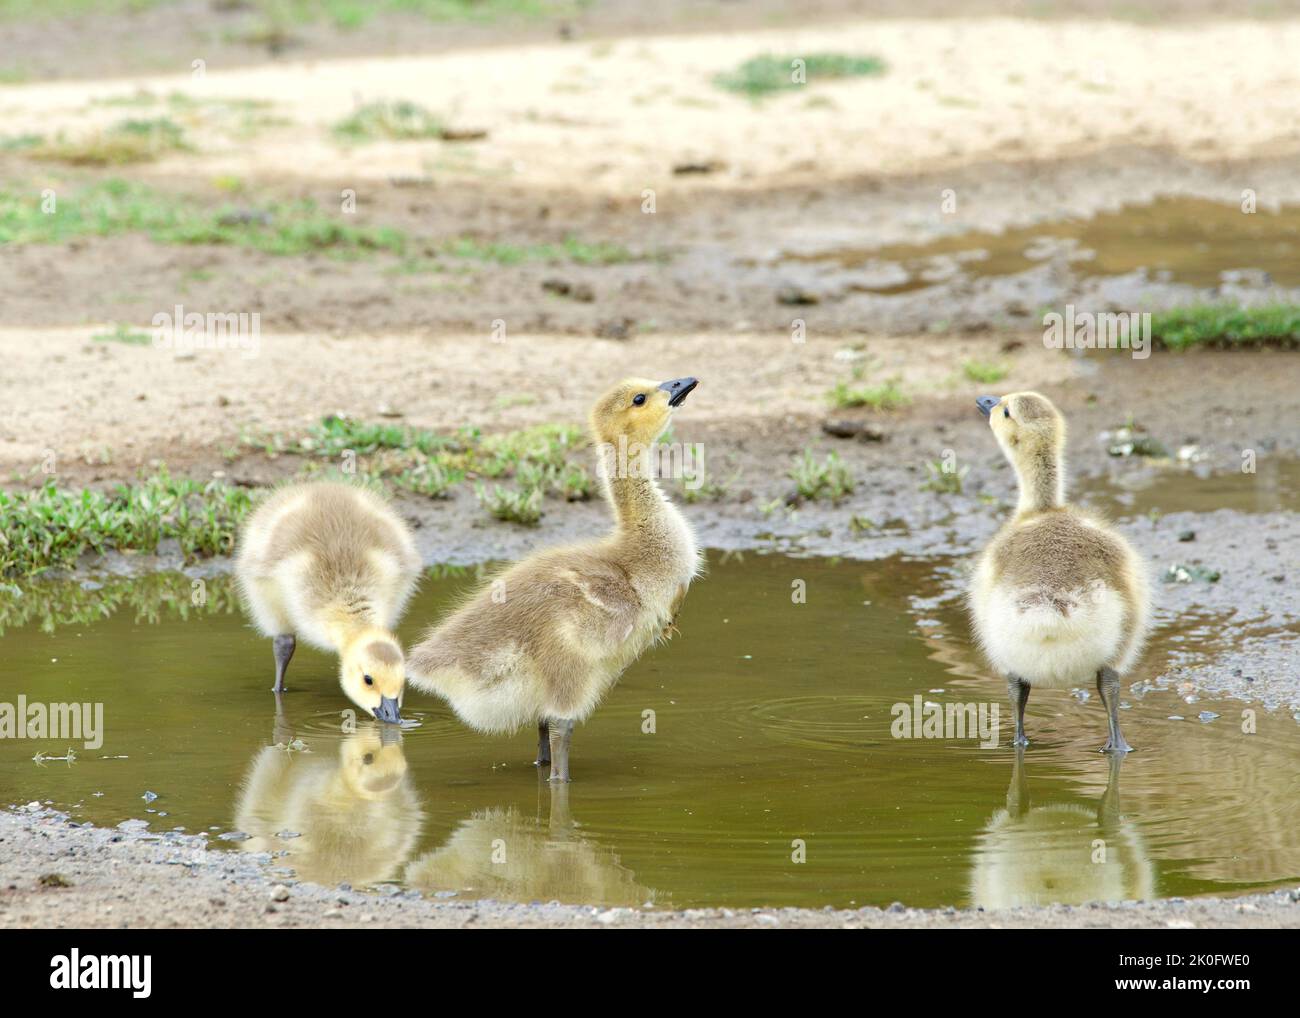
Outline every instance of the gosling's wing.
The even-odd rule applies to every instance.
[[[475,593],[468,602],[432,628],[408,656],[408,676],[428,676],[440,669],[456,667],[474,673],[493,670],[506,650],[526,655],[549,654],[562,646],[583,657],[601,657],[620,647],[632,633],[641,609],[641,599],[623,572],[613,565],[593,557],[564,558],[548,556],[510,568]]]
[[[556,629],[569,630],[599,656],[616,650],[631,636],[642,610],[642,600],[624,574],[615,568],[594,569],[588,567],[562,570],[551,583],[549,594],[563,609],[556,613]]]

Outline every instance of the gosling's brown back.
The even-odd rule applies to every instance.
[[[996,539],[992,551],[995,581],[1019,586],[1045,587],[1065,591],[1078,589],[1098,580],[1121,592],[1127,588],[1125,548],[1115,536],[1088,523],[1067,506],[1040,511],[1017,519],[1016,524]]]
[[[418,571],[420,564],[405,540],[399,525],[370,510],[370,494],[345,483],[318,483],[310,486],[310,494],[296,510],[276,521],[261,554],[246,564],[256,574],[269,575],[285,560],[306,553],[310,555],[306,587],[322,604],[368,585],[375,572],[370,553],[377,548],[391,554],[404,571]],[[257,515],[274,515],[287,501],[303,497],[304,489],[295,486],[277,494],[260,508]]]

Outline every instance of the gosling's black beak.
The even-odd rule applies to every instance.
[[[400,723],[400,710],[398,700],[394,698],[381,697],[381,705],[374,710],[375,717],[384,722],[393,724]]]
[[[982,396],[977,398],[976,403],[978,408],[985,417],[989,417],[993,408],[997,406],[1000,401],[1000,397]]]
[[[698,379],[691,377],[685,377],[661,383],[658,388],[667,392],[669,397],[668,402],[671,407],[681,406],[689,393],[698,385]]]

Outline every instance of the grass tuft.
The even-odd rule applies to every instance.
[[[962,372],[965,378],[972,382],[983,384],[991,384],[1001,381],[1006,378],[1009,373],[1009,367],[1002,363],[968,360],[962,363]]]
[[[1300,305],[1275,303],[1248,307],[1230,304],[1211,304],[1193,305],[1152,313],[1152,340],[1170,349],[1185,349],[1197,345],[1224,346],[1275,345],[1291,348],[1300,345]]]
[[[949,469],[941,461],[927,461],[925,465],[928,477],[921,485],[921,490],[930,491],[945,494],[962,494],[964,480],[969,471],[969,466],[963,466],[958,469]]]
[[[118,323],[111,332],[97,333],[91,337],[94,342],[115,342],[130,345],[149,345],[153,342],[150,334],[133,329],[126,325]]]
[[[541,488],[531,486],[514,489],[506,488],[500,485],[494,485],[490,490],[481,484],[476,486],[476,497],[494,518],[506,522],[512,522],[527,526],[534,526],[540,521],[543,492]]]
[[[795,60],[804,60],[804,77],[807,84],[814,84],[821,80],[877,75],[885,72],[886,64],[877,57],[830,53],[819,53],[801,57],[764,54],[749,59],[735,70],[714,75],[714,84],[719,88],[758,99],[779,91],[786,91],[800,87],[804,82],[798,81]]]
[[[409,101],[375,101],[360,106],[350,115],[334,125],[333,132],[338,139],[353,144],[382,140],[401,140],[439,138],[443,135],[444,125],[424,107]]]
[[[910,397],[902,390],[899,379],[894,378],[874,386],[853,386],[846,382],[840,382],[826,395],[834,407],[841,409],[867,407],[882,411],[894,410],[908,405],[911,401]]]
[[[788,475],[795,481],[798,495],[803,499],[814,500],[825,498],[838,502],[855,490],[856,482],[848,468],[841,460],[837,453],[831,452],[824,460],[818,461],[811,450],[805,450]]]
[[[151,161],[168,154],[190,150],[181,127],[168,117],[124,120],[104,130],[70,140],[62,135],[29,148],[29,155],[40,160],[61,162],[76,166],[109,167]]]

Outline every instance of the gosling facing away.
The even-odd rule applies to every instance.
[[[242,599],[260,632],[273,638],[276,673],[274,691],[279,694],[299,636],[316,648],[340,653],[340,683],[345,694],[368,714],[388,723],[398,723],[405,680],[404,657],[393,631],[422,569],[410,530],[379,495],[346,483],[319,482],[283,488],[258,508],[245,523],[238,544],[236,576]]]
[[[1025,746],[1024,712],[1031,687],[1070,688],[1093,678],[1109,719],[1109,738],[1102,751],[1124,753],[1131,749],[1121,733],[1118,718],[1120,678],[1138,659],[1149,627],[1150,601],[1146,565],[1125,539],[1105,523],[1065,503],[1063,454],[1067,429],[1063,417],[1046,397],[1031,391],[1001,397],[982,396],[976,401],[1019,480],[1019,501],[1016,511],[979,556],[968,595],[976,636],[992,665],[1007,677],[1010,699],[1016,711],[1015,746]]]
[[[591,412],[591,429],[598,451],[603,493],[615,515],[615,529],[604,538],[539,551],[504,571],[434,628],[410,654],[409,673],[412,685],[445,698],[465,724],[485,732],[510,732],[532,722],[539,726],[538,766],[550,763],[550,781],[569,782],[569,749],[574,723],[586,719],[621,674],[656,638],[667,638],[688,586],[702,566],[692,528],[659,489],[651,468],[651,451],[669,424],[672,413],[698,384],[692,377],[661,383],[640,379],[627,379],[602,397]]]

